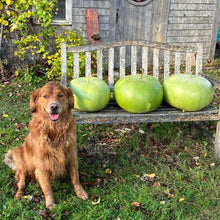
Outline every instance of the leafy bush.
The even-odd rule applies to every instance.
[[[47,74],[48,78],[60,78],[61,74],[61,44],[62,42],[66,42],[67,44],[67,46],[79,46],[83,44],[82,38],[77,32],[77,30],[71,31],[70,30],[66,30],[64,34],[65,35],[59,34],[58,33],[56,40],[56,44],[57,52],[47,57],[47,61],[50,66],[50,68],[47,68]],[[67,55],[67,59],[68,77],[71,78],[73,77],[73,54],[71,53]],[[85,72],[85,54],[81,53],[80,52],[79,61],[80,72],[83,73]]]
[[[61,42],[65,42],[72,46],[78,46],[83,44],[82,37],[79,35],[77,30],[65,30],[64,26],[59,26],[59,30],[64,34],[57,34],[54,26],[51,25],[52,21],[52,16],[56,11],[56,6],[57,0],[53,0],[49,1],[45,0],[19,0],[15,1],[11,0],[2,0],[0,3],[0,24],[4,26],[4,32],[3,30],[4,38],[9,37],[13,39],[12,43],[16,45],[16,49],[14,53],[17,57],[23,61],[28,61],[27,67],[21,64],[21,69],[16,72],[17,75],[25,70],[30,70],[30,76],[27,77],[27,72],[25,75],[28,80],[34,79],[34,75],[39,75],[39,67],[42,67],[40,72],[43,72],[49,78],[60,78],[61,73],[60,46]],[[69,75],[72,76],[72,57],[68,55],[68,65]],[[84,71],[85,62],[83,60],[83,54],[80,57],[80,70]],[[37,72],[32,72],[36,70]]]

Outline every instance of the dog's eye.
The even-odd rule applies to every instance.
[[[45,95],[42,97],[47,98],[48,98],[48,95]]]
[[[63,97],[63,95],[62,94],[58,94],[58,97]]]

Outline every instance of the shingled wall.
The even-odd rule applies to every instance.
[[[142,6],[136,6],[131,4],[126,0],[73,0],[73,22],[72,27],[80,29],[85,39],[86,39],[86,9],[95,8],[98,10],[100,35],[102,36],[102,41],[137,39],[156,41],[160,41],[164,43],[170,43],[180,45],[193,46],[197,43],[203,43],[204,49],[204,59],[210,59],[214,57],[215,48],[220,9],[220,0],[152,0],[149,4]]]

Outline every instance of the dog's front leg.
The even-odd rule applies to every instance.
[[[16,175],[17,185],[18,189],[16,194],[15,197],[15,198],[19,200],[24,193],[25,184],[26,176],[27,175],[25,171],[26,170],[17,170]]]
[[[78,197],[84,200],[87,200],[88,199],[88,195],[81,185],[79,180],[78,165],[77,161],[77,157],[75,154],[74,160],[70,162],[70,163],[67,168],[71,178],[72,183],[74,187],[75,192],[77,196]]]
[[[38,181],[44,194],[46,203],[46,208],[51,209],[55,207],[55,204],[52,191],[50,182],[49,175],[46,171],[38,170],[35,171],[36,178]]]

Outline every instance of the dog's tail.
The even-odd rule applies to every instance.
[[[16,171],[17,168],[15,163],[13,154],[13,150],[9,150],[4,156],[4,160],[5,164],[9,166],[12,170]]]

